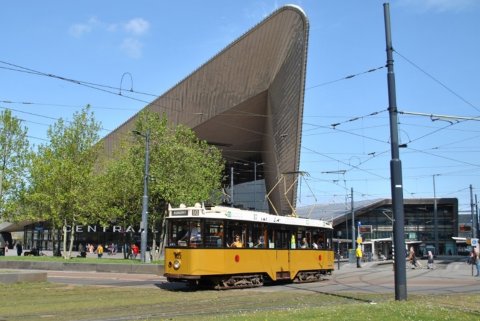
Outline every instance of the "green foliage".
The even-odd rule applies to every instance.
[[[139,121],[136,125],[136,130],[145,133],[150,130],[150,192],[154,199],[173,204],[185,203],[192,204],[196,202],[208,199],[212,191],[220,188],[221,178],[224,165],[221,153],[217,148],[210,146],[204,141],[200,141],[192,130],[184,126],[180,125],[173,128],[168,126],[166,118],[156,113],[146,112],[138,117]],[[139,136],[132,147],[132,156],[136,155],[136,161],[140,160],[137,155],[144,155],[145,145],[143,138]],[[152,206],[157,209],[162,203],[157,203]]]
[[[25,189],[27,172],[31,154],[27,137],[27,128],[21,126],[21,121],[12,115],[8,109],[0,113],[0,216],[4,219],[12,218],[17,210],[16,206],[21,198]]]
[[[101,181],[103,192],[104,205],[102,206],[110,219],[117,215],[117,219],[127,224],[138,223],[140,218],[145,166],[146,135],[149,134],[149,206],[150,226],[157,226],[164,214],[167,203],[177,204],[182,203],[192,204],[209,198],[213,190],[220,188],[221,178],[224,165],[221,153],[217,148],[210,146],[205,142],[198,139],[192,130],[184,126],[170,127],[165,117],[156,113],[144,112],[138,116],[138,121],[135,128],[136,134],[132,132],[124,141],[121,148],[108,163],[103,166]]]
[[[94,144],[99,140],[98,132],[101,126],[95,120],[88,106],[79,113],[75,113],[71,122],[67,122],[61,119],[48,129],[49,144],[39,146],[37,154],[33,157],[31,171],[29,190],[26,198],[30,209],[29,214],[39,220],[51,221],[56,228],[67,225],[74,226],[87,223],[90,217],[96,216],[94,166],[98,156],[98,147]]]

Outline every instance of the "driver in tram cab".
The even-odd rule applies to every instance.
[[[192,227],[190,234],[190,244],[194,246],[197,245],[199,245],[201,242],[201,231],[200,226],[198,223],[196,226]]]
[[[241,236],[237,235],[235,236],[235,240],[230,246],[230,247],[237,248],[241,248],[243,247],[243,243],[241,242],[240,237]]]
[[[189,234],[187,230],[184,226],[180,226],[177,235],[177,244],[180,246],[187,246],[187,242]]]

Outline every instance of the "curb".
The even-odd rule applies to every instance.
[[[10,272],[0,273],[0,283],[5,284],[9,284],[21,282],[46,282],[47,280],[47,273],[45,272],[25,272],[14,271]]]
[[[55,262],[45,262],[23,261],[2,261],[0,263],[0,269],[41,270],[71,271],[92,272],[128,273],[137,274],[148,274],[163,275],[165,266],[156,264],[126,264],[114,263],[110,264],[106,263],[102,264],[88,263],[77,263]]]

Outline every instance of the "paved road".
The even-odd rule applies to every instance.
[[[248,290],[268,292],[273,291],[310,291],[336,294],[359,293],[395,293],[394,276],[391,264],[366,263],[362,268],[357,269],[354,264],[345,263],[326,280],[320,282],[301,284],[291,284],[268,286]],[[407,293],[438,294],[461,293],[480,293],[480,277],[472,277],[472,267],[463,262],[437,262],[435,270],[423,269],[407,269]],[[153,287],[161,289],[180,290],[185,288],[184,284],[174,283],[168,283],[164,277],[150,274],[101,273],[93,272],[48,271],[48,281],[60,283],[122,287]]]

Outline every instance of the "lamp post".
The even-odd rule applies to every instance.
[[[148,236],[148,187],[149,165],[149,150],[150,130],[147,130],[146,134],[143,134],[138,131],[132,131],[136,134],[145,138],[146,143],[145,156],[145,163],[144,186],[144,194],[142,200],[142,219],[140,227],[141,233],[141,260],[144,264],[146,261],[146,252]]]
[[[256,204],[256,196],[257,188],[256,190],[257,172],[257,166],[263,165],[265,164],[264,162],[258,163],[255,160],[254,162],[254,189],[253,187],[254,193],[253,197],[254,201],[254,209],[255,211],[257,207]]]
[[[407,288],[406,269],[405,262],[402,260],[403,256],[402,250],[405,246],[404,227],[404,209],[403,190],[402,167],[399,152],[397,113],[395,77],[393,63],[393,48],[391,34],[389,3],[384,3],[385,37],[386,35],[387,67],[388,71],[387,76],[388,87],[390,131],[391,151],[390,171],[391,183],[392,205],[395,220],[394,224],[393,243],[396,250],[395,255],[394,273],[395,287],[395,300],[407,300]]]
[[[434,216],[433,218],[434,222],[434,232],[435,252],[437,253],[433,253],[439,255],[439,247],[438,228],[438,208],[436,194],[436,187],[435,176],[439,176],[439,174],[434,174],[433,177],[433,183],[434,203],[434,210],[433,208],[434,214],[433,212]]]
[[[3,170],[0,170],[0,202],[1,200],[3,191],[2,187],[3,189]]]
[[[340,270],[340,238],[342,234],[342,232],[341,231],[337,231],[337,256],[338,270]]]

